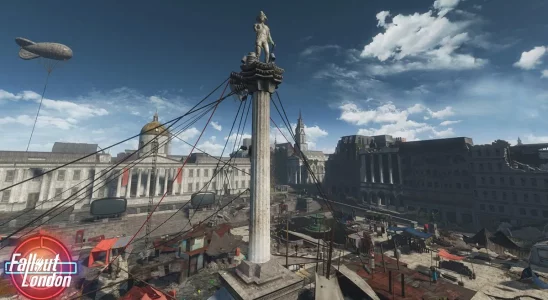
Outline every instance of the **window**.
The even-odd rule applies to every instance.
[[[512,194],[512,198],[514,202],[515,200],[517,203],[517,195],[514,191]]]
[[[65,179],[65,172],[67,171],[63,170],[59,170],[57,176],[58,174],[57,179],[59,181],[64,181]]]
[[[204,182],[203,184],[202,182],[202,188],[203,190],[207,190],[208,182]]]
[[[42,169],[36,168],[31,168],[30,170],[31,174],[32,175],[30,175],[33,181],[40,181],[42,179],[43,171]]]
[[[461,183],[456,183],[456,187],[457,189],[461,189]]]
[[[494,185],[495,183],[495,181],[493,177],[490,177],[490,184]]]
[[[526,185],[526,181],[525,178],[521,178],[521,185],[524,186]]]
[[[500,177],[500,184],[503,185],[505,184],[505,178],[504,177]]]
[[[204,169],[204,176],[207,177],[209,176],[209,169]]]
[[[477,156],[482,156],[481,150],[477,150]]]
[[[239,170],[238,169],[234,169],[234,174],[235,176],[239,176]]]
[[[81,170],[74,170],[73,176],[73,180],[80,180],[81,172]]]
[[[2,193],[1,203],[2,202],[9,202],[11,191],[12,190],[4,190]]]
[[[531,178],[530,181],[531,181],[531,185],[534,187],[535,187],[537,186],[537,182],[536,178]]]
[[[521,215],[526,215],[526,211],[525,208],[521,208],[520,207],[519,212]]]
[[[78,187],[74,187],[72,188],[71,189],[71,196],[76,196],[78,193],[79,189]]]
[[[486,156],[490,156],[490,154],[491,154],[489,149],[487,149],[486,152]]]
[[[528,202],[529,200],[529,195],[526,193],[524,193],[524,202]]]
[[[196,183],[195,184],[195,188],[197,192],[200,190],[200,186],[198,182]]]
[[[245,188],[245,181],[242,180],[241,183],[241,188]]]
[[[467,189],[469,188],[469,184],[468,183],[464,183],[464,188]]]
[[[474,196],[477,197],[478,197],[478,191],[476,190],[474,190]]]
[[[434,185],[435,188],[439,188],[439,183],[437,182],[435,182]]]
[[[532,216],[536,217],[537,215],[538,217],[538,211],[533,209],[530,211],[530,212]]]
[[[497,157],[500,156],[500,149],[496,149],[495,152]]]
[[[484,167],[482,163],[480,163],[479,166],[479,170],[482,171],[484,170]]]
[[[492,171],[493,167],[492,169],[492,165],[493,164],[489,163],[486,165],[488,166],[488,170],[491,171]]]
[[[533,198],[535,203],[540,203],[540,198],[538,194],[533,194]]]
[[[196,177],[200,177],[200,169],[197,169],[196,172]]]
[[[100,188],[98,191],[98,197],[100,198],[104,198],[105,190],[104,188]]]
[[[486,184],[486,180],[485,177],[481,177],[481,182],[482,184]]]
[[[6,173],[5,183],[6,182],[12,182],[14,180],[15,174],[15,170],[8,170]]]
[[[212,182],[212,188],[214,191],[218,189],[217,188],[216,182]]]
[[[499,163],[497,165],[499,171],[503,170],[502,169],[502,165],[503,164]]]
[[[496,200],[497,198],[497,192],[496,191],[492,191],[491,194],[492,199]]]
[[[480,210],[485,211],[485,204],[480,204]]]
[[[494,205],[489,205],[489,209],[492,213],[493,211],[494,213],[495,209]]]
[[[193,184],[192,183],[188,183],[188,187],[187,185],[188,192],[193,192]]]
[[[54,199],[58,200],[61,199],[63,191],[63,189],[61,188],[56,188],[55,191]]]
[[[428,187],[431,188],[432,186],[432,182],[428,182]]]
[[[483,191],[483,198],[486,199],[487,199],[488,195],[488,192],[487,191]]]
[[[189,169],[189,177],[194,177],[194,170],[193,169]]]
[[[504,213],[504,206],[498,206],[499,213]]]
[[[507,193],[506,192],[502,192],[502,200],[507,200]]]
[[[510,185],[513,186],[515,185],[515,181],[513,177],[510,177],[509,181],[510,179]]]
[[[239,187],[239,182],[237,181],[235,181],[235,188],[238,189]]]

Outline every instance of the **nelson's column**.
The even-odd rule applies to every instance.
[[[252,138],[251,173],[251,199],[249,233],[249,249],[246,260],[234,269],[220,272],[224,287],[234,299],[282,299],[289,300],[296,299],[303,283],[301,278],[275,261],[270,259],[270,164],[270,105],[271,95],[282,81],[284,70],[276,66],[274,62],[275,57],[269,48],[269,44],[275,45],[271,37],[269,28],[265,23],[267,19],[266,15],[261,11],[257,17],[254,29],[256,33],[255,52],[251,52],[242,59],[241,72],[230,74],[232,91],[237,93],[242,101],[247,101],[247,94],[252,95]],[[261,49],[265,55],[265,62],[260,61]]]

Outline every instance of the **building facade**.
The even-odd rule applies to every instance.
[[[0,192],[0,211],[17,211],[31,208],[48,209],[71,197],[64,205],[73,206],[78,209],[94,200],[107,197],[126,197],[129,205],[147,205],[150,196],[160,196],[166,193],[163,203],[189,201],[192,194],[199,191],[215,191],[218,195],[239,193],[250,187],[250,158],[231,158],[230,164],[226,164],[230,158],[213,157],[206,154],[195,153],[190,156],[179,177],[177,175],[185,160],[185,156],[170,155],[170,133],[158,121],[158,116],[154,115],[153,121],[143,126],[139,141],[140,149],[124,153],[115,158],[106,153],[92,154],[99,148],[93,144],[55,143],[51,152],[0,151],[0,189],[9,188]],[[158,136],[158,151],[155,164],[151,144],[145,145]],[[79,159],[79,161],[41,176],[40,175],[59,166]],[[153,182],[152,171],[155,165],[157,172]],[[15,184],[34,177],[36,178],[20,184]],[[215,178],[207,185],[214,174]]]
[[[497,141],[489,145],[480,145],[472,147],[472,159],[475,185],[474,194],[476,214],[476,221],[479,227],[496,228],[502,222],[506,222],[515,226],[536,225],[545,225],[548,221],[548,171],[544,168],[548,162],[548,158],[544,154],[548,144],[527,144],[519,143],[513,147],[503,141]]]
[[[325,173],[325,166],[328,156],[321,151],[309,150],[306,136],[304,123],[300,112],[295,132],[295,138],[296,142],[293,146],[289,143],[275,144],[273,156],[274,170],[273,172],[276,178],[276,184],[305,185],[315,184],[317,180],[320,184],[324,181]],[[305,158],[308,163],[313,174],[310,174],[305,162]]]

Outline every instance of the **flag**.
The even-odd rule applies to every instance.
[[[181,166],[178,170],[176,180],[177,178],[177,183],[180,184],[182,183],[182,177],[183,169]]]
[[[125,168],[123,169],[122,182],[122,186],[127,186],[129,181],[129,169]]]

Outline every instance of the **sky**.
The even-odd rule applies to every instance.
[[[389,134],[409,141],[463,136],[473,138],[475,144],[485,144],[501,138],[515,144],[518,137],[525,143],[548,142],[548,38],[547,1],[539,0],[409,0],[271,1],[238,1],[239,5],[225,1],[97,1],[22,0],[3,1],[0,7],[0,134],[3,140],[1,150],[25,151],[44,87],[45,94],[29,151],[50,151],[54,141],[96,143],[103,148],[136,135],[157,110],[162,123],[183,114],[225,80],[233,70],[238,72],[241,58],[254,49],[254,34],[252,26],[260,10],[265,12],[276,48],[276,63],[286,71],[278,91],[293,127],[301,110],[310,148],[332,154],[340,137],[353,134],[372,135]],[[220,105],[201,138],[197,141],[209,114],[183,132],[172,130],[180,138],[211,154],[220,155],[240,104],[230,97]],[[55,42],[68,45],[75,53],[71,60],[57,64],[48,78],[43,59],[26,61],[19,58],[15,37],[24,37],[36,42]],[[113,155],[126,149],[137,149],[135,138],[107,150]],[[191,147],[177,139],[172,142],[172,154],[188,154]],[[280,143],[292,138],[272,127],[271,140]],[[250,115],[243,133],[246,138],[252,133]],[[271,107],[272,118],[282,127],[281,116]],[[220,96],[220,89],[208,102]]]

